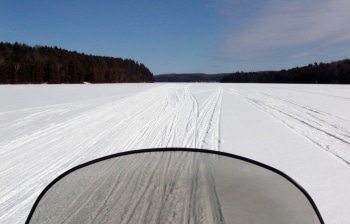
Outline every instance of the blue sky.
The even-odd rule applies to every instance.
[[[130,58],[145,64],[154,74],[195,72],[214,73],[242,71],[275,70],[305,65],[316,62],[329,62],[350,57],[350,0],[198,0],[176,0],[172,1],[138,0],[32,0],[1,0],[0,5],[0,41],[25,43],[32,46],[37,45],[55,46],[88,54],[127,58]]]

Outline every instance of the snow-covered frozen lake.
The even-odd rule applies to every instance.
[[[47,184],[60,174],[72,167],[95,158],[123,151],[145,148],[164,147],[192,147],[219,150],[250,158],[277,168],[289,175],[306,189],[315,201],[326,223],[347,223],[350,218],[350,86],[330,85],[225,84],[154,84],[55,85],[0,85],[0,223],[23,223],[35,199]]]

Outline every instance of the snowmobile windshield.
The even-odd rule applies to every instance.
[[[294,224],[301,223],[310,224],[323,223],[322,218],[315,204],[307,192],[288,176],[277,170],[261,163],[227,153],[206,150],[166,148],[160,149],[142,150],[120,153],[92,161],[74,168],[66,172],[53,181],[40,195],[34,205],[25,223],[245,223],[275,223]]]

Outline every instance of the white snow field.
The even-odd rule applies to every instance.
[[[0,85],[0,223],[23,223],[33,203],[44,187],[60,174],[75,166],[93,159],[118,152],[145,148],[164,147],[190,147],[219,150],[250,158],[277,168],[289,175],[308,191],[318,207],[326,223],[349,223],[350,216],[350,86],[342,85],[284,85],[262,84],[162,84],[150,84],[53,85]]]

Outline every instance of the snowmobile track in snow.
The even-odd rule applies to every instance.
[[[350,195],[349,191],[350,165],[350,90],[348,86],[332,85],[309,85],[206,84],[129,84],[107,85],[38,85],[0,86],[0,194],[0,223],[23,223],[35,199],[48,183],[70,168],[93,159],[123,151],[144,148],[171,147],[192,147],[222,150],[251,158],[275,167],[289,174],[308,190],[314,199],[327,223],[346,223],[350,218],[349,208]],[[141,177],[131,172],[128,168],[139,165],[128,159],[118,178],[126,192],[133,193],[133,185],[144,181],[150,184],[137,193],[136,197],[162,192],[158,201],[141,200],[142,208],[134,205],[128,211],[123,211],[123,222],[127,222],[137,209],[143,209],[143,213],[147,213],[151,207],[159,207],[158,214],[135,218],[141,222],[148,221],[163,222],[162,213],[180,204],[176,203],[166,205],[172,196],[193,205],[196,192],[182,197],[181,192],[174,192],[177,180],[185,177],[183,173],[187,166],[194,166],[199,173],[188,187],[192,189],[204,182],[210,185],[216,177],[207,172],[204,177],[199,171],[211,167],[202,167],[200,161],[194,161],[189,158],[175,158],[182,162],[169,165],[174,158],[167,157],[164,164],[154,161],[147,165],[150,170],[161,167],[162,171],[156,174],[149,173],[148,177]],[[216,211],[208,217],[188,207],[181,207],[183,216],[168,220],[180,221],[223,220],[220,211]],[[165,176],[171,178],[173,185],[163,189],[155,188],[152,184]],[[203,209],[213,205],[218,206],[215,200],[215,192],[209,192],[213,197],[212,203],[200,205]],[[108,196],[116,193],[111,188],[103,202],[109,204]],[[183,220],[188,214],[194,214],[190,220]],[[167,175],[171,169],[176,170],[172,176]],[[118,201],[126,200],[121,195]],[[208,193],[204,187],[202,193]]]
[[[301,104],[264,93],[253,91],[249,93],[243,93],[238,90],[234,90],[233,93],[238,95],[251,104],[275,118],[296,132],[308,139],[312,142],[339,159],[350,167],[350,155],[348,151],[350,147],[350,120],[321,111]]]
[[[0,191],[0,223],[14,223],[24,220],[33,202],[43,188],[52,180],[67,169],[92,159],[122,151],[143,148],[166,147],[194,147],[220,149],[220,141],[219,127],[220,119],[220,105],[223,91],[219,88],[211,93],[206,102],[199,106],[195,97],[192,93],[189,85],[164,85],[131,97],[99,105],[98,102],[82,102],[76,105],[72,104],[65,104],[0,113],[0,118],[5,121],[12,117],[11,121],[0,126],[0,130],[3,135],[0,143],[2,167],[0,174],[0,183],[6,183],[6,187]]]

